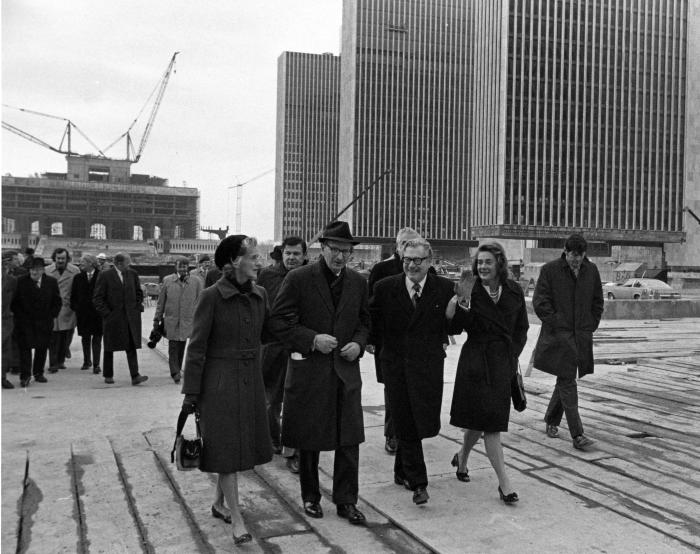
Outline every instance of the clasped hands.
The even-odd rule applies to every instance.
[[[313,349],[327,355],[336,348],[338,347],[338,341],[334,336],[326,334],[319,334],[314,337]],[[359,344],[355,342],[348,342],[340,351],[340,356],[344,359],[351,362],[355,360],[360,354],[361,349]]]

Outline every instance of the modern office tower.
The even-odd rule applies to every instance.
[[[686,95],[687,0],[470,0],[474,46],[470,63],[474,72],[471,137],[472,231],[475,237],[558,238],[580,230],[589,239],[623,243],[656,244],[681,241],[684,236],[683,222]]]
[[[468,92],[470,76],[470,31],[467,14],[468,2],[462,0],[344,0],[341,60],[340,156],[338,204],[342,209],[388,170],[392,171],[369,189],[342,218],[350,222],[354,234],[364,242],[392,242],[399,228],[410,225],[433,242],[446,245],[469,238],[468,129],[469,123]]]
[[[296,235],[308,240],[332,220],[337,211],[338,167],[338,135],[340,62],[338,57],[331,54],[320,55],[290,52],[285,52],[278,58],[278,75],[275,198],[275,238],[280,241],[284,236]]]

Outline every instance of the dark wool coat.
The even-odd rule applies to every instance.
[[[105,351],[121,351],[129,349],[129,338],[130,334],[136,349],[141,348],[141,312],[143,312],[143,292],[140,286],[138,275],[134,270],[128,269],[124,272],[124,284],[120,279],[116,268],[111,268],[100,272],[94,289],[93,302],[96,309],[103,319],[103,338]]]
[[[498,303],[494,303],[478,277],[471,293],[471,308],[468,312],[458,307],[450,326],[451,334],[459,334],[463,329],[469,333],[459,358],[452,402],[450,423],[457,427],[490,432],[507,432],[511,401],[511,381],[517,370],[519,356],[523,349],[527,339],[528,322],[526,306],[522,289],[515,281],[506,280]]]
[[[183,394],[199,394],[200,422],[204,446],[200,469],[207,472],[226,473],[242,471],[272,460],[272,449],[267,420],[264,388],[260,368],[260,347],[269,311],[265,289],[254,285],[250,293],[244,294],[226,278],[222,278],[212,286],[203,290],[195,307],[193,329],[185,360]]]
[[[263,346],[262,361],[262,372],[265,385],[268,389],[279,387],[284,380],[283,376],[286,372],[288,353],[283,343],[276,341]],[[285,277],[288,272],[282,264],[276,264],[269,267],[263,268],[260,272],[256,283],[267,291],[269,304],[273,305]],[[271,398],[270,401],[281,401],[281,398]],[[279,395],[281,396],[283,390],[279,389]]]
[[[537,316],[543,321],[538,341],[535,349],[533,366],[540,370],[561,377],[575,378],[578,370],[578,377],[593,373],[594,369],[593,348],[593,332],[597,329],[604,310],[604,303],[601,281],[597,267],[585,257],[582,263],[577,280],[573,275],[563,254],[561,258],[545,264],[541,269],[533,297],[533,307]]]
[[[11,304],[15,326],[14,330],[19,348],[48,348],[52,330],[54,325],[54,320],[60,312],[62,303],[57,280],[44,274],[41,279],[41,287],[37,288],[36,284],[28,274],[19,278],[17,282],[17,290]]]
[[[386,391],[393,412],[396,438],[413,441],[437,435],[440,429],[440,415],[442,400],[445,352],[443,346],[447,329],[445,310],[454,293],[454,284],[447,279],[428,274],[419,301],[414,309],[405,284],[406,276],[402,273],[381,280],[376,284],[369,305],[372,324],[369,343],[383,345],[380,355]]]
[[[348,268],[344,269],[342,294],[335,309],[323,267],[320,261],[291,271],[284,280],[274,304],[271,321],[272,331],[285,345],[292,354],[288,363],[285,385],[282,442],[288,447],[319,451],[331,451],[340,446],[356,445],[364,441],[364,430],[361,400],[361,380],[359,358],[351,362],[344,359],[338,353],[348,342],[356,342],[364,353],[369,330],[369,315],[367,305],[367,282],[360,274]],[[318,334],[328,334],[336,337],[339,346],[327,355],[312,350],[314,338]],[[300,354],[304,359],[294,359],[294,353]]]
[[[95,308],[93,301],[94,290],[100,271],[95,269],[90,280],[87,273],[82,271],[77,275],[73,279],[70,301],[70,306],[77,316],[77,329],[80,336],[102,335],[102,318]]]

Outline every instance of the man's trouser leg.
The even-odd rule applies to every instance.
[[[113,378],[114,373],[113,372],[113,362],[114,352],[105,350],[103,356],[103,375],[105,379]]]
[[[336,505],[343,504],[357,504],[358,499],[359,481],[359,445],[352,445],[348,446],[341,446],[335,450],[334,459],[333,485],[332,500]]]
[[[186,341],[172,340],[168,340],[168,350],[169,366],[171,377],[175,378],[179,375],[181,370],[186,343]]]
[[[101,351],[102,343],[102,334],[95,334],[91,336],[92,348],[92,353],[93,367],[99,367]]]
[[[406,479],[412,491],[419,487],[426,487],[428,483],[427,470],[424,460],[421,440],[411,441],[403,440],[399,438],[398,441],[395,465],[395,474],[401,478]]]
[[[83,366],[88,367],[92,366],[92,344],[91,335],[86,334],[81,337],[81,341],[83,356]]]
[[[578,403],[577,386],[575,378],[563,377],[557,377],[557,379],[553,393],[545,415],[545,420],[548,424],[558,426],[561,422],[562,414],[566,415],[567,422],[572,438],[583,434],[583,427],[578,408]]]
[[[303,502],[320,502],[321,496],[319,485],[318,471],[319,451],[303,450],[299,450],[299,475],[302,499]]]
[[[66,344],[67,334],[66,336],[67,331],[52,331],[51,334],[49,346],[49,365],[51,369],[57,369],[60,365],[64,365],[65,361]]]

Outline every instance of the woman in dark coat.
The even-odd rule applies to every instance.
[[[215,254],[215,262],[224,275],[212,286],[202,291],[195,309],[192,333],[185,363],[183,392],[186,396],[182,408],[199,411],[203,445],[200,470],[219,474],[212,509],[213,516],[233,523],[233,538],[237,545],[253,539],[246,529],[239,509],[237,473],[271,461],[272,449],[267,423],[265,395],[260,364],[260,346],[269,313],[266,291],[252,282],[262,264],[255,239],[240,235],[232,235],[220,242]]]
[[[446,314],[451,321],[449,334],[458,334],[465,329],[469,335],[459,357],[451,410],[451,424],[464,429],[464,442],[461,450],[453,458],[452,465],[457,467],[457,479],[469,481],[467,462],[470,451],[483,434],[487,455],[498,477],[500,498],[507,503],[517,502],[518,498],[506,473],[500,433],[508,430],[511,396],[511,381],[517,371],[518,359],[527,339],[528,321],[523,292],[519,285],[508,277],[507,260],[501,244],[493,242],[480,245],[471,271],[477,279],[468,298],[455,296],[449,303]]]

